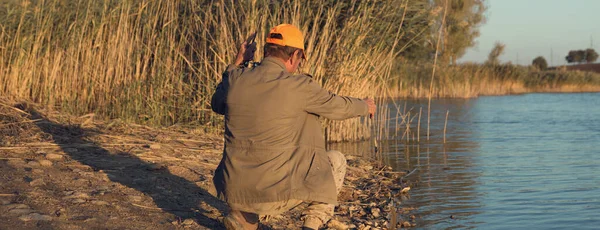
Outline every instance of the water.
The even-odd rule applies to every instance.
[[[435,100],[432,104],[431,139],[426,141],[426,117],[427,101],[407,101],[405,106],[415,114],[422,107],[423,113],[420,142],[389,141],[381,144],[386,161],[397,170],[417,170],[409,179],[416,182],[411,191],[411,198],[402,204],[417,208],[416,223],[419,228],[430,229],[477,228],[488,229],[600,229],[600,93],[582,93],[578,94],[535,94],[481,97],[476,99],[453,99]],[[367,151],[370,147],[347,145],[332,146],[350,154]],[[449,111],[447,137],[447,143],[443,144],[443,129],[446,111]]]

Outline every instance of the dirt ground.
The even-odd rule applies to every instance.
[[[176,127],[161,129],[124,123],[117,120],[108,122],[95,120],[93,115],[74,117],[59,114],[29,103],[17,103],[0,100],[0,229],[223,229],[221,219],[227,212],[226,204],[214,197],[215,190],[212,184],[212,174],[220,159],[223,144],[222,138],[205,134],[199,129]],[[408,199],[408,184],[401,178],[406,172],[391,172],[389,168],[359,157],[348,156],[349,167],[344,187],[339,197],[340,205],[336,209],[336,216],[327,227],[331,229],[389,229],[414,226],[414,207],[401,207],[402,200]],[[300,207],[278,216],[262,220],[262,229],[300,229]]]

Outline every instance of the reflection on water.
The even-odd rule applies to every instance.
[[[387,141],[378,142],[380,153],[386,163],[397,170],[418,170],[408,178],[415,183],[411,191],[411,198],[402,205],[418,207],[417,226],[424,228],[496,228],[500,229],[513,228],[560,228],[564,227],[595,228],[600,222],[600,178],[597,173],[600,168],[600,152],[596,146],[600,141],[600,93],[583,94],[534,94],[511,96],[436,100],[432,101],[431,135],[430,140],[426,141],[426,115],[422,117],[420,142],[405,139],[399,140],[402,134]],[[341,150],[347,154],[375,157],[373,143],[332,144],[329,148]],[[402,107],[416,115],[421,107],[425,115],[428,101],[408,101]],[[446,111],[449,111],[446,140],[443,144],[443,133]],[[411,129],[415,133],[418,128],[414,119]],[[394,122],[390,122],[390,129],[396,130]]]

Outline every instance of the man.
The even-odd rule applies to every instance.
[[[301,31],[293,25],[282,24],[273,28],[267,36],[264,49],[265,57],[259,66],[252,68],[246,68],[240,65],[253,57],[256,45],[243,43],[237,55],[235,63],[228,67],[212,98],[211,104],[213,111],[225,116],[225,147],[222,160],[215,172],[214,183],[220,198],[227,202],[231,209],[230,214],[223,220],[227,229],[256,229],[258,225],[258,215],[278,215],[305,201],[311,204],[303,211],[304,229],[317,229],[328,221],[333,215],[334,207],[337,203],[337,194],[342,186],[346,168],[346,160],[341,152],[333,151],[326,152],[319,117],[337,120],[369,115],[375,113],[375,105],[372,99],[360,99],[335,95],[324,89],[308,75],[294,74],[305,57],[304,48],[304,39]]]

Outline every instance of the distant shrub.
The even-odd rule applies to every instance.
[[[532,66],[533,66],[539,70],[546,70],[548,66],[547,62],[545,58],[541,56],[537,56],[532,62]]]

